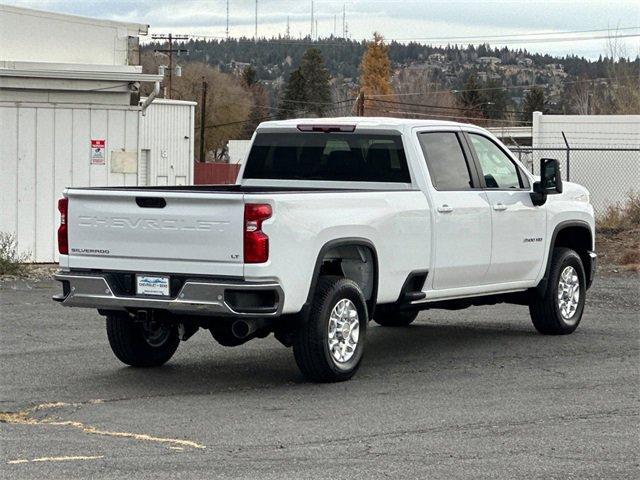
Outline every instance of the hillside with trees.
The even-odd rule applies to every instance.
[[[572,56],[560,58],[519,49],[493,48],[488,45],[439,47],[415,43],[386,42],[377,32],[369,42],[330,37],[318,40],[282,38],[265,39],[191,40],[179,43],[188,52],[174,59],[183,67],[183,76],[174,79],[171,97],[200,102],[205,80],[209,88],[205,121],[205,144],[209,159],[225,159],[225,142],[231,138],[249,138],[259,121],[274,118],[363,114],[446,119],[468,121],[482,125],[529,125],[533,111],[542,110],[548,113],[583,114],[611,114],[640,113],[640,57],[630,61],[615,44],[609,44],[609,54],[594,61]],[[142,57],[143,70],[154,73],[160,65],[167,65],[167,56],[154,50],[164,45],[151,43],[144,46]],[[199,132],[200,111],[196,115],[196,128]]]

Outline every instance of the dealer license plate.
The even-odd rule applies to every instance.
[[[136,294],[141,295],[166,296],[170,296],[169,285],[169,277],[163,276],[136,275]]]

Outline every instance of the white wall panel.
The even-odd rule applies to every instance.
[[[53,133],[54,109],[36,109],[36,160],[34,173],[35,177],[35,200],[36,204],[35,221],[35,240],[32,254],[34,262],[43,262],[48,260],[54,252],[54,238],[56,233],[55,224],[56,196],[54,190],[54,137]]]
[[[73,177],[72,180],[74,185],[92,185],[90,158],[90,134],[91,130],[90,109],[72,109],[72,128],[73,134],[72,139],[72,146],[71,169]]]
[[[113,173],[111,170],[111,164],[112,152],[123,151],[125,143],[125,113],[122,111],[112,111],[107,111],[107,119],[108,123],[107,128],[109,143],[106,149],[108,172],[108,185],[124,185],[125,175],[122,173]]]
[[[15,233],[17,229],[17,176],[18,154],[18,108],[12,107],[0,108],[0,197],[0,232],[10,232]]]
[[[33,253],[35,245],[35,217],[36,203],[35,199],[36,191],[35,175],[36,161],[36,108],[20,108],[18,114],[18,150],[17,207],[18,223],[16,235],[18,244],[23,252]]]

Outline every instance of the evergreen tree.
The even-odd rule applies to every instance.
[[[531,121],[533,112],[538,111],[544,112],[546,108],[546,102],[543,89],[539,87],[533,87],[525,96],[523,100],[523,120],[527,121]]]
[[[329,110],[331,99],[330,76],[324,65],[323,58],[318,49],[312,48],[306,51],[301,60],[300,66],[290,73],[284,92],[280,102],[278,114],[279,118],[294,118],[300,116],[311,116],[322,117]]]
[[[247,88],[253,87],[258,81],[258,77],[256,69],[252,65],[248,65],[243,71],[241,77],[242,77],[242,81]]]
[[[309,102],[305,110],[312,115],[319,117],[324,116],[330,105],[331,99],[330,81],[331,77],[324,64],[324,60],[319,50],[314,48],[310,48],[305,53],[301,61],[300,68],[300,72],[304,81],[304,101]]]
[[[244,126],[244,134],[245,138],[250,138],[260,122],[270,117],[269,100],[269,96],[263,86],[259,82],[256,69],[250,65],[245,68],[241,75],[241,80],[243,85],[251,97],[253,104],[247,121]]]
[[[469,109],[478,109],[481,105],[483,101],[480,89],[481,87],[477,80],[476,75],[472,73],[467,79],[463,86],[462,90],[459,97],[459,101],[462,107]]]
[[[505,112],[507,104],[507,98],[506,93],[499,83],[493,80],[491,80],[482,86],[483,90],[480,92],[481,104],[481,109],[484,117],[490,119],[500,119],[505,118]]]

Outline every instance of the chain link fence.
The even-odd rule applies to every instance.
[[[630,192],[640,192],[640,148],[582,147],[544,147],[510,146],[509,148],[520,161],[535,175],[539,175],[539,166],[541,158],[554,158],[559,160],[563,174],[563,179],[583,185],[589,190],[592,203],[597,214],[604,213],[607,207],[625,201]]]

